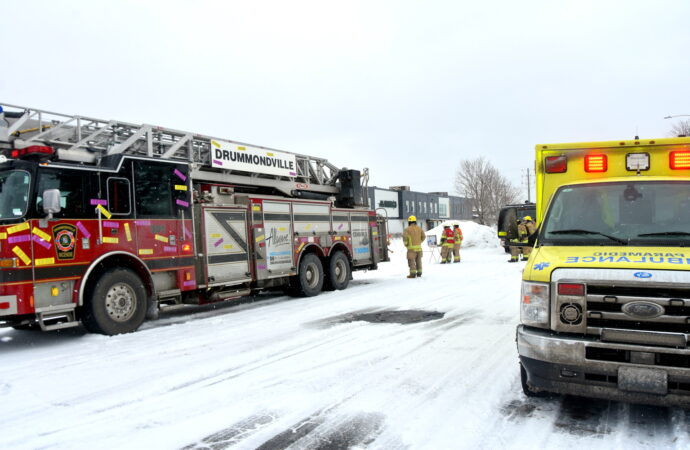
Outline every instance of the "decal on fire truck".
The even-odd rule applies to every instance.
[[[272,150],[270,151],[245,145],[243,146],[228,142],[212,140],[211,143],[213,148],[212,167],[235,170],[289,177],[294,177],[297,175],[296,170],[296,155]]]
[[[54,237],[56,254],[58,260],[69,260],[74,259],[77,234],[77,227],[70,224],[60,224],[55,226],[54,225],[52,232]]]

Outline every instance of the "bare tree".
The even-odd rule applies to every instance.
[[[472,160],[462,160],[456,172],[455,183],[455,189],[457,193],[466,197],[470,200],[479,223],[486,225],[492,224],[496,221],[500,208],[504,205],[517,202],[520,196],[520,191],[511,183],[488,161],[483,156]]]
[[[686,137],[690,136],[690,120],[680,120],[672,125],[670,132],[669,130],[669,135],[674,137],[681,136],[686,136]]]

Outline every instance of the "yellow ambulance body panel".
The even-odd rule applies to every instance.
[[[540,224],[551,197],[558,187],[580,181],[606,181],[616,177],[634,177],[664,176],[690,179],[690,169],[673,170],[670,168],[669,155],[676,151],[685,151],[690,152],[690,138],[667,138],[663,139],[593,142],[586,142],[567,144],[540,144],[535,146],[536,154],[535,164],[537,200],[537,220]],[[626,169],[626,157],[630,154],[645,154],[649,155],[649,169],[637,171]],[[607,170],[602,172],[585,172],[585,156],[607,155]],[[567,160],[567,170],[562,173],[545,173],[545,166],[546,158],[564,156]]]

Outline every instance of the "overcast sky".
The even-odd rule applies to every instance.
[[[454,191],[454,175],[460,160],[484,155],[518,186],[527,167],[532,167],[535,143],[629,139],[667,136],[673,121],[662,118],[669,114],[690,114],[690,1],[666,1],[452,1],[301,1],[66,1],[0,0],[0,34],[3,54],[0,77],[0,102],[87,116],[158,125],[328,158],[334,165],[370,169],[372,186],[407,185],[419,191]]]

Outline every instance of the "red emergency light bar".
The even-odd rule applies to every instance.
[[[55,152],[53,148],[48,146],[28,146],[27,148],[11,150],[10,155],[12,159],[21,158],[19,159],[41,156],[52,156]]]
[[[585,285],[578,283],[579,284],[571,283],[562,283],[558,285],[558,295],[585,296]]]
[[[565,173],[567,170],[567,160],[566,156],[547,156],[545,159],[545,173]]]
[[[669,156],[669,160],[670,168],[674,170],[690,169],[690,151],[683,150],[681,151],[674,151],[670,152]]]
[[[596,154],[598,155],[586,155],[584,162],[584,170],[589,173],[596,172],[607,172],[607,155]]]

